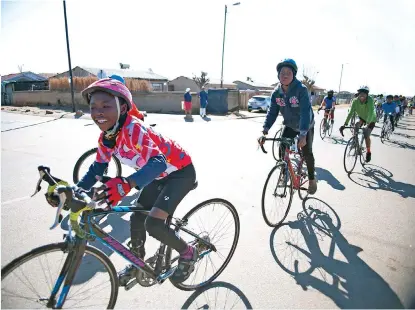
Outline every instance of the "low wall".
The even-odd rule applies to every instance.
[[[183,92],[158,92],[144,93],[132,92],[133,100],[136,104],[139,110],[146,111],[150,113],[184,113],[181,107],[181,103],[183,100]],[[62,106],[71,106],[71,92],[51,91],[19,91],[12,93],[12,103],[16,106],[35,106],[39,105]],[[228,91],[228,111],[233,111],[239,109],[239,91]],[[74,99],[79,108],[85,111],[89,108],[79,92],[74,92]],[[192,93],[192,109],[194,114],[199,114],[200,102],[197,93]]]

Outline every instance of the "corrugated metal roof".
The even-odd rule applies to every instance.
[[[219,85],[221,84],[221,80],[219,79],[210,79],[208,83],[206,84],[210,84]],[[236,84],[232,82],[228,81],[225,81],[224,79],[223,84],[226,85],[235,85],[236,87]]]
[[[261,88],[272,88],[272,86],[264,83],[256,82],[252,82],[244,81],[236,80],[238,81],[234,81],[234,83],[241,83],[252,86],[252,87]]]
[[[168,78],[165,77],[148,71],[139,71],[127,69],[116,69],[96,68],[92,68],[90,67],[78,66],[86,71],[87,71],[96,76],[97,76],[100,71],[103,70],[107,76],[113,75],[113,74],[122,76],[124,78],[138,78],[148,80],[164,80],[168,81]]]
[[[48,80],[44,77],[29,71],[25,72],[21,72],[21,73],[7,75],[3,77],[2,75],[2,82],[7,81],[44,81]]]

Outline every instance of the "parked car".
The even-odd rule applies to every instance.
[[[252,110],[267,111],[268,111],[271,102],[271,98],[270,96],[262,95],[256,95],[258,96],[253,96],[252,98],[248,100],[248,111],[251,112]]]

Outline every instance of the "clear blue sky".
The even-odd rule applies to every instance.
[[[342,62],[348,64],[344,66],[342,90],[354,91],[360,84],[368,84],[374,93],[382,92],[415,95],[415,0],[409,0],[292,0],[288,1],[264,0],[241,0],[241,5],[229,8],[225,54],[224,80],[245,80],[248,75],[255,81],[270,84],[277,81],[275,66],[281,58],[290,57],[296,60],[300,68],[304,67],[316,76],[316,86],[338,90]],[[203,70],[212,78],[220,79],[224,7],[227,1],[219,0],[96,1],[67,0],[67,11],[73,68],[78,65],[107,68],[118,68],[118,62],[128,63],[136,70],[152,68],[154,72],[172,79],[181,75],[190,76]],[[1,38],[2,54],[1,74],[15,73],[19,64],[23,64],[25,71],[57,73],[68,69],[62,0],[42,1],[1,1]]]

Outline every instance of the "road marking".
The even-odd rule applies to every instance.
[[[1,205],[7,205],[18,202],[30,199],[32,197],[28,196],[24,196],[26,197],[22,197],[10,200],[3,202],[1,202]]]

